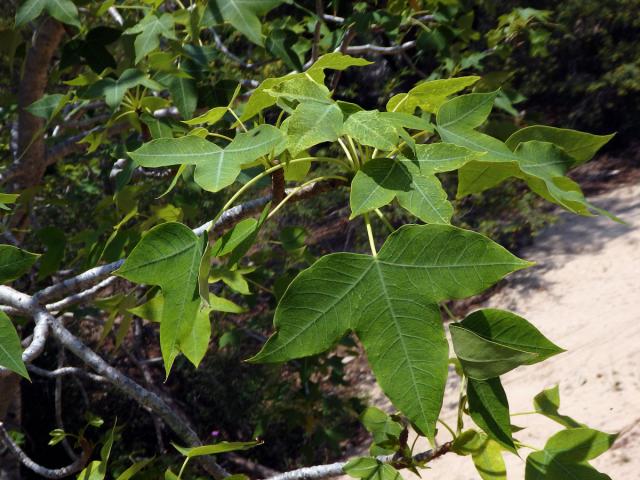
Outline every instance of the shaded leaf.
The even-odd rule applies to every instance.
[[[0,246],[0,283],[3,284],[14,280],[18,278],[29,271],[40,255],[31,253],[11,245],[4,244]]]
[[[516,449],[512,437],[508,400],[502,386],[499,378],[494,378],[483,381],[477,380],[470,378],[467,387],[467,395],[470,415],[474,422],[492,439],[511,452],[516,453]]]
[[[477,380],[484,380],[497,377],[521,365],[529,365],[540,362],[552,356],[564,351],[545,338],[536,328],[524,319],[510,312],[493,309],[484,309],[472,313],[461,322],[450,325],[453,347],[466,375]]]
[[[584,427],[584,425],[565,415],[559,414],[560,401],[559,388],[557,384],[556,386],[549,389],[544,390],[535,396],[533,401],[534,409],[539,413],[568,428],[575,428]]]
[[[30,379],[28,372],[22,358],[22,346],[17,332],[10,319],[5,313],[0,311],[0,366],[4,367],[14,372],[27,379]]]

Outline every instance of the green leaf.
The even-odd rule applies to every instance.
[[[372,457],[361,457],[350,460],[343,468],[345,473],[354,478],[359,478],[367,480],[402,480],[402,477],[399,472],[390,465],[383,463]]]
[[[25,108],[33,115],[42,118],[49,121],[60,109],[62,101],[68,97],[62,94],[50,94],[44,96],[27,107]]]
[[[258,223],[257,219],[251,218],[247,218],[237,223],[233,228],[229,230],[221,237],[217,239],[212,248],[211,254],[215,257],[220,257],[229,254],[253,233]]]
[[[140,85],[155,90],[160,91],[165,88],[157,82],[149,78],[143,73],[136,69],[125,69],[117,80],[110,78],[102,79],[90,86],[86,89],[84,95],[90,97],[95,97],[104,96],[106,104],[113,109],[117,108],[122,101],[127,90]]]
[[[196,165],[194,176],[195,181],[204,189],[211,192],[216,192],[232,184],[240,173],[242,165],[250,163],[260,157],[272,152],[279,153],[282,142],[282,134],[277,128],[265,124],[257,127],[246,133],[239,133],[229,145],[223,149],[215,144],[196,136],[190,135],[179,138],[160,138],[147,143],[134,152],[129,152],[130,157],[140,166],[153,168],[183,164],[192,164]]]
[[[460,455],[471,455],[476,469],[483,480],[507,480],[506,468],[504,460],[502,456],[502,450],[499,444],[490,439],[485,435],[472,430],[467,430],[458,436],[454,441],[451,450]]]
[[[123,32],[125,34],[136,34],[137,36],[134,42],[135,52],[136,52],[135,63],[139,63],[145,56],[159,47],[160,43],[160,36],[170,39],[176,39],[174,28],[174,20],[172,15],[168,13],[164,13],[159,17],[154,14],[150,14],[143,18],[139,23]]]
[[[182,447],[172,443],[172,444],[184,457],[191,458],[207,455],[214,455],[233,451],[248,450],[263,443],[259,441],[239,442],[233,442],[223,441],[215,444],[192,447]]]
[[[0,311],[0,366],[4,367],[14,372],[27,379],[30,379],[27,369],[22,360],[22,348],[20,339],[10,319],[5,313]]]
[[[18,278],[29,271],[40,255],[31,253],[11,245],[3,244],[5,245],[0,245],[0,284],[5,284]]]
[[[265,14],[272,9],[284,2],[284,0],[213,0],[216,5],[223,18],[255,44],[263,46],[264,42],[261,23],[258,17]]]
[[[416,108],[420,107],[424,111],[432,113],[436,113],[440,107],[445,103],[448,97],[477,82],[481,78],[476,76],[454,78],[426,81],[419,84],[408,92],[395,95],[388,102],[385,109],[390,112],[402,112],[413,114]]]
[[[191,347],[193,331],[197,323],[201,327],[201,321],[197,318],[200,302],[197,286],[200,261],[203,251],[203,241],[184,225],[172,222],[159,225],[147,232],[133,250],[125,262],[115,273],[133,282],[160,286],[165,300],[160,329],[160,343],[167,376],[179,351],[184,351],[184,343]],[[192,348],[187,349],[192,352]]]
[[[588,161],[593,157],[598,150],[612,139],[615,134],[605,135],[596,135],[569,129],[564,129],[547,126],[536,125],[524,128],[515,132],[509,137],[505,143],[511,150],[515,150],[519,144],[534,140],[552,143],[561,148],[570,156],[575,160],[574,167]]]
[[[41,256],[38,271],[38,279],[42,280],[59,270],[64,256],[66,241],[63,229],[55,227],[44,227],[36,232],[37,238],[45,245],[46,249],[45,253]]]
[[[525,476],[526,480],[610,480],[609,476],[601,473],[589,465],[588,461],[597,457],[606,451],[611,447],[617,436],[586,428],[572,428],[559,431],[548,440],[543,450],[531,453],[527,458]]]
[[[149,459],[145,459],[134,463],[129,467],[121,474],[115,480],[129,480],[135,475],[143,469],[150,463],[153,461],[153,458]]]
[[[526,267],[528,263],[515,257],[503,248],[479,234],[445,225],[403,226],[391,235],[376,257],[347,253],[329,254],[303,272],[289,285],[276,310],[274,322],[277,331],[251,361],[278,362],[316,354],[328,349],[348,331],[354,331],[363,343],[371,366],[381,387],[397,408],[432,439],[441,406],[447,374],[448,348],[437,303],[448,299],[463,298],[480,292],[510,272]]]
[[[350,196],[351,218],[388,204],[397,196],[400,205],[425,222],[448,224],[453,213],[453,208],[449,202],[447,196],[438,179],[433,175],[422,175],[419,169],[410,161],[406,159],[396,159],[376,158],[367,162],[355,175],[352,184]]]
[[[192,78],[186,78],[179,76],[172,76],[166,85],[168,89],[174,104],[183,118],[190,118],[193,114],[197,106],[198,99],[196,83]]]
[[[565,462],[578,462],[592,460],[608,450],[614,443],[618,435],[616,434],[609,434],[585,427],[562,430],[551,437],[547,442],[543,450],[552,455],[557,460]]]
[[[568,428],[575,428],[584,427],[584,426],[570,417],[559,413],[560,401],[559,388],[557,384],[556,386],[542,391],[534,397],[533,403],[535,411]]]
[[[472,313],[461,322],[449,325],[454,349],[461,363],[466,375],[477,380],[484,380],[497,377],[521,365],[529,365],[540,362],[552,356],[565,351],[548,340],[532,325],[524,319],[508,311],[492,309],[484,309]]]
[[[361,414],[360,419],[364,427],[372,434],[374,443],[379,446],[385,447],[387,446],[392,447],[398,444],[399,437],[403,429],[402,425],[394,420],[387,414],[383,411],[375,407],[369,407]]]
[[[370,65],[374,62],[361,58],[354,57],[338,52],[333,52],[320,56],[316,62],[307,70],[312,75],[321,71],[323,75],[325,69],[340,70],[341,71],[353,66],[365,66]]]
[[[250,119],[264,109],[276,104],[276,99],[266,91],[272,89],[277,85],[283,82],[287,82],[297,78],[309,76],[317,82],[324,82],[325,69],[343,70],[351,66],[363,66],[373,63],[361,58],[356,58],[337,52],[333,52],[322,56],[304,73],[292,74],[276,78],[267,78],[256,88],[246,104],[240,119],[243,121]]]
[[[467,129],[473,129],[481,125],[488,117],[492,109],[494,101],[498,91],[488,93],[478,93],[459,96],[447,102],[438,110],[436,118],[439,130],[447,130],[454,129],[458,130]]]
[[[227,111],[228,111],[228,107],[223,107],[219,106],[211,109],[203,114],[199,116],[189,120],[183,121],[183,123],[190,125],[198,125],[202,124],[213,125],[223,118]]]
[[[429,175],[456,170],[460,168],[469,162],[477,159],[484,154],[475,152],[467,148],[442,142],[430,144],[416,145],[416,152],[415,161],[418,165],[421,173],[425,175]]]
[[[35,19],[41,14],[43,10],[56,19],[63,23],[75,26],[81,28],[78,16],[78,11],[72,0],[27,0],[21,5],[16,14],[15,22],[17,27],[21,26]]]
[[[148,301],[134,308],[129,308],[127,311],[143,319],[153,322],[160,323],[162,319],[162,314],[164,303],[164,298],[162,294],[158,293]]]
[[[281,128],[287,138],[287,148],[294,158],[299,153],[311,147],[323,142],[335,141],[341,133],[343,124],[343,114],[339,107],[335,104],[326,104],[313,102],[311,103],[303,103],[298,105],[291,116],[282,123]]]
[[[511,452],[516,453],[516,448],[513,441],[512,436],[508,401],[505,393],[499,378],[494,378],[484,381],[476,380],[470,377],[467,387],[467,395],[469,407],[469,412],[472,419],[489,437]]]
[[[333,103],[330,97],[331,93],[325,85],[317,82],[307,76],[295,76],[289,80],[278,83],[271,88],[263,90],[276,99],[283,98],[290,101],[296,101],[301,103],[308,102]]]
[[[398,134],[394,122],[382,116],[380,112],[376,110],[370,111],[360,111],[353,114],[348,117],[344,124],[342,133],[350,136],[361,144],[371,146],[382,151],[389,151],[394,149],[398,142]]]

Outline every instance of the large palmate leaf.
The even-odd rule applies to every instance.
[[[0,284],[2,284],[15,280],[27,272],[33,265],[40,256],[40,255],[31,253],[11,245],[4,244],[0,246]]]
[[[412,161],[402,158],[395,159],[377,158],[366,163],[356,174],[352,182],[350,197],[350,202],[352,213],[351,218],[383,206],[397,198],[401,206],[423,221],[430,223],[450,223],[450,219],[453,213],[453,209],[439,180],[433,175],[422,175],[419,168]]]
[[[341,133],[343,125],[343,114],[339,107],[335,104],[329,104],[312,102],[299,104],[291,115],[283,122],[281,127],[287,138],[287,148],[293,157],[305,150],[320,143],[331,141],[335,141]]]
[[[187,227],[179,223],[170,222],[156,226],[144,235],[121,267],[115,273],[133,282],[160,286],[164,297],[160,330],[160,343],[167,376],[179,351],[189,352],[192,358],[197,357],[198,348],[190,348],[193,332],[203,333],[202,328],[195,328],[204,322],[197,322],[200,300],[197,287],[200,262],[203,252],[203,239],[198,237]]]
[[[477,380],[470,378],[467,387],[467,394],[469,409],[469,413],[475,424],[479,426],[488,436],[508,450],[515,453],[516,449],[512,437],[509,409],[508,401],[505,393],[499,378],[495,378],[483,381]]]
[[[78,16],[78,10],[72,0],[26,0],[17,11],[15,21],[17,27],[21,26],[35,19],[44,11],[45,11],[52,17],[63,23],[75,26],[81,28],[80,22]]]
[[[599,472],[587,462],[597,457],[606,451],[611,447],[617,436],[586,428],[571,428],[559,432],[551,437],[547,442],[543,450],[531,453],[527,458],[525,476],[525,480],[610,480],[609,476]]]
[[[529,365],[543,361],[548,358],[564,351],[544,337],[536,328],[524,319],[510,312],[496,309],[484,309],[472,313],[461,322],[450,325],[453,347],[466,375],[477,380],[484,380],[497,377],[521,365]]]
[[[575,160],[574,166],[584,163],[592,158],[598,150],[612,139],[615,134],[605,135],[596,135],[569,129],[564,129],[547,126],[537,125],[518,130],[509,137],[505,143],[511,150],[515,150],[520,143],[526,142],[534,140],[552,143],[557,146],[562,148],[565,152]]]
[[[246,133],[240,133],[223,149],[217,145],[197,136],[190,135],[179,138],[160,138],[147,143],[134,152],[128,152],[132,159],[140,166],[154,168],[175,165],[191,164],[196,165],[194,176],[195,181],[204,189],[212,192],[216,192],[233,183],[240,173],[243,164],[248,164],[260,157],[272,152],[279,153],[283,137],[281,132],[277,128],[265,124],[257,127]]]
[[[125,34],[137,34],[134,44],[136,54],[135,63],[139,63],[145,56],[159,47],[161,36],[166,38],[176,40],[174,29],[174,20],[172,15],[168,13],[164,13],[159,17],[154,14],[150,14],[145,17],[137,24],[123,32]]]
[[[29,375],[25,365],[22,359],[22,348],[20,339],[10,319],[5,313],[0,311],[0,366],[4,367],[20,375],[25,378],[29,379]]]
[[[481,78],[477,76],[470,76],[454,78],[426,81],[419,84],[406,93],[401,93],[393,96],[388,102],[385,109],[390,112],[403,112],[412,114],[418,106],[425,111],[433,113],[437,112],[440,106],[445,103],[448,97],[477,82]]]
[[[483,153],[476,152],[463,147],[443,142],[430,144],[418,145],[417,144],[415,158],[410,161],[417,164],[422,174],[428,175],[456,170],[470,162],[481,157]]]
[[[435,425],[441,406],[447,374],[448,348],[437,303],[446,299],[461,298],[480,292],[510,272],[527,267],[528,263],[518,258],[480,234],[445,225],[403,226],[391,235],[376,257],[347,253],[341,253],[325,256],[299,275],[290,285],[277,307],[274,322],[277,331],[252,360],[260,362],[278,362],[319,353],[329,348],[348,331],[354,331],[363,343],[373,370],[381,386],[393,403],[430,437],[434,435]]]

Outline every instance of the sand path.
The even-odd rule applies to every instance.
[[[592,199],[595,204],[612,212],[629,224],[619,225],[603,217],[580,217],[563,214],[560,221],[543,232],[521,256],[537,262],[537,267],[512,275],[506,287],[488,301],[486,306],[510,309],[531,321],[549,338],[568,351],[541,364],[517,369],[503,377],[503,384],[509,399],[511,412],[532,411],[532,397],[543,389],[560,384],[561,412],[594,428],[621,434],[613,448],[592,463],[615,480],[640,479],[640,185],[620,188]],[[432,463],[432,470],[423,471],[423,479],[460,480],[479,479],[470,460],[448,455]],[[562,427],[538,415],[515,416],[514,423],[527,428],[516,436],[525,443],[539,447],[544,445],[545,439]],[[524,462],[513,455],[505,454],[509,480],[524,478]],[[457,385],[450,385],[445,398],[444,417],[454,425]],[[405,471],[405,480],[413,476]],[[525,459],[528,451],[522,450]]]

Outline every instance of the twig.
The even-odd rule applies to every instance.
[[[47,468],[35,462],[15,443],[4,427],[4,423],[0,422],[0,438],[11,452],[16,456],[23,465],[40,476],[51,479],[57,479],[65,477],[82,470],[88,461],[90,454],[90,449],[83,449],[83,453],[72,463],[65,467],[54,469]]]
[[[371,44],[349,46],[344,52],[348,54],[359,55],[368,53],[382,55],[394,55],[410,49],[416,46],[416,40],[411,40],[398,45],[385,47]]]

